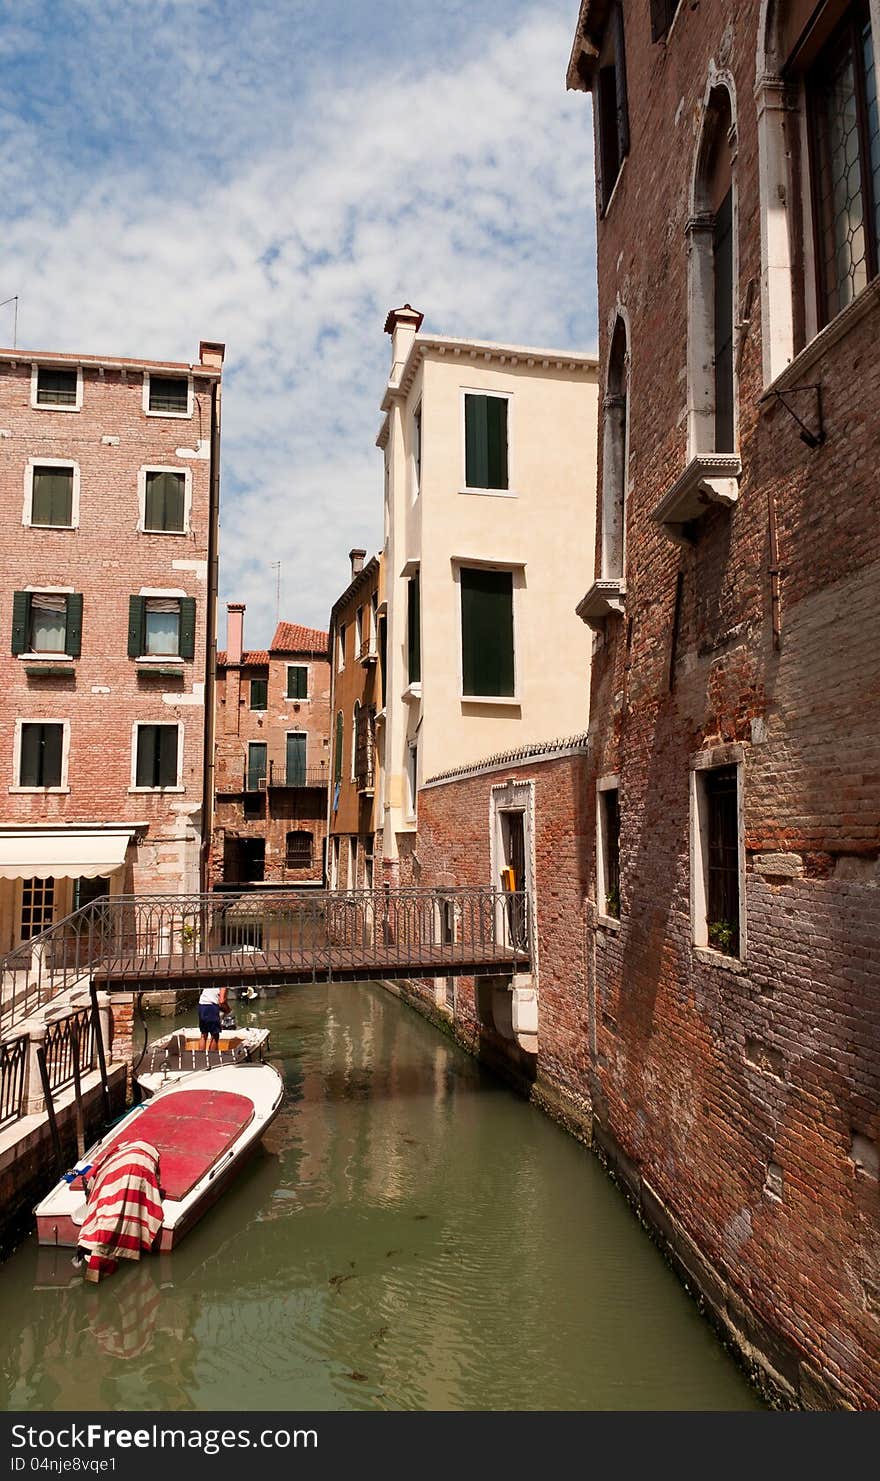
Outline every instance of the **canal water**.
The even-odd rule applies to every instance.
[[[286,1078],[286,1101],[257,1159],[172,1255],[146,1257],[97,1287],[84,1284],[70,1266],[70,1251],[39,1250],[31,1237],[0,1269],[0,1406],[26,1410],[648,1409],[729,1410],[758,1408],[760,1403],[589,1152],[505,1087],[407,1007],[374,985],[292,988],[236,1009],[238,1020],[270,1027],[272,1058]]]

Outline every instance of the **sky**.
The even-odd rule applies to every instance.
[[[221,599],[246,601],[245,646],[266,645],[276,618],[276,561],[281,561],[281,618],[321,628],[349,578],[348,549],[378,550],[382,539],[382,465],[375,442],[391,344],[382,331],[387,310],[407,300],[425,313],[424,332],[590,351],[596,346],[592,141],[589,101],[564,87],[578,0],[123,0],[0,0],[0,300],[18,294],[18,346],[193,361],[201,338],[225,341],[221,494]],[[0,309],[0,343],[12,344],[11,309]]]

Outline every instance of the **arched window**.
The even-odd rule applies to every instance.
[[[601,558],[601,575],[603,580],[622,580],[625,574],[626,500],[628,473],[628,367],[627,331],[623,317],[618,314],[612,334],[608,366],[606,395],[604,401]]]
[[[691,217],[688,226],[689,283],[688,376],[688,431],[690,456],[734,453],[736,442],[736,378],[734,360],[734,328],[736,320],[736,208],[734,175],[735,131],[731,95],[727,83],[716,80],[706,99],[695,165]]]

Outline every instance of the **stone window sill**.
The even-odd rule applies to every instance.
[[[737,502],[742,466],[739,456],[732,454],[699,454],[691,459],[680,476],[652,511],[651,517],[675,543],[693,543],[688,527],[703,516],[713,503],[731,509]]]
[[[596,580],[576,608],[576,615],[595,632],[603,631],[606,620],[613,616],[623,616],[625,608],[626,583],[620,578]]]
[[[411,702],[420,701],[422,696],[422,689],[421,682],[413,682],[407,686],[403,692],[402,697],[405,702]]]
[[[516,695],[508,696],[485,696],[466,694],[461,693],[459,697],[462,705],[485,705],[520,709],[521,701]]]
[[[60,652],[27,652],[17,655],[20,661],[26,664],[72,664],[74,660],[71,655]]]
[[[695,959],[705,965],[716,967],[738,974],[745,974],[748,970],[747,965],[743,958],[728,955],[708,946],[694,945],[693,952]]]
[[[60,795],[66,795],[70,793],[70,787],[66,785],[62,786],[34,787],[18,785],[13,785],[8,788],[9,794]]]
[[[619,933],[621,929],[621,923],[619,918],[610,916],[601,912],[597,912],[597,925],[600,927],[613,933]]]
[[[184,793],[186,789],[183,785],[173,785],[175,786],[157,787],[133,786],[128,788],[129,795],[136,794],[180,794]]]

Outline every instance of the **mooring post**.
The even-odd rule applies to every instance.
[[[90,980],[90,993],[92,1005],[92,1022],[95,1045],[97,1050],[99,1067],[101,1078],[105,1120],[109,1122],[111,1115],[110,1096],[105,1053],[104,1039],[102,1029],[102,1017],[98,1000],[98,994],[94,979]],[[109,994],[103,994],[107,999],[109,1006]]]
[[[72,1015],[70,1022],[70,1029],[74,1091],[75,1126],[77,1147],[77,1157],[80,1162],[83,1158],[85,1151],[85,1138],[81,1080],[80,1053],[81,1042],[79,1025],[76,1015]]]
[[[45,1107],[49,1123],[56,1163],[56,1167],[59,1174],[63,1169],[63,1159],[62,1146],[54,1106],[54,1102],[47,1067],[45,1046],[41,1045],[37,1050],[36,1054],[43,1091]]]

